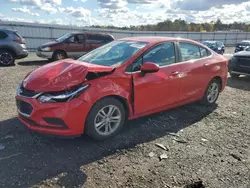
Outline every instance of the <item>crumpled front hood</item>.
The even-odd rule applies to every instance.
[[[83,83],[88,72],[110,72],[114,70],[114,67],[109,67],[87,63],[85,63],[70,59],[66,59],[57,61],[43,66],[35,70],[26,76],[23,82],[24,87],[29,90],[41,92],[46,92],[61,91],[66,90],[82,83]]]

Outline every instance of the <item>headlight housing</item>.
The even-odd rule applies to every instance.
[[[51,103],[62,102],[66,102],[71,100],[75,98],[81,94],[79,93],[81,93],[87,89],[90,85],[84,85],[86,86],[81,86],[76,88],[61,92],[57,92],[45,93],[39,96],[38,99],[40,102],[45,103]]]
[[[41,48],[41,51],[51,51],[51,47],[43,47],[45,48]]]

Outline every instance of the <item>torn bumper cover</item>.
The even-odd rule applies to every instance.
[[[77,98],[66,103],[40,103],[37,99],[29,98],[25,98],[18,95],[16,98],[18,109],[19,118],[21,122],[27,126],[31,130],[47,134],[59,135],[64,136],[77,136],[82,134],[84,130],[83,130],[85,122],[86,117],[90,108],[91,108],[90,104],[86,101],[81,100]],[[26,105],[32,106],[29,109]]]

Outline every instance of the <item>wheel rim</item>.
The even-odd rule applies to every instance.
[[[62,53],[58,53],[56,57],[57,57],[58,60],[64,59],[64,55]]]
[[[217,98],[219,94],[219,88],[218,84],[214,82],[214,83],[211,84],[208,89],[207,95],[207,99],[209,103],[211,103],[215,102],[215,101]]]
[[[96,130],[98,134],[102,135],[107,136],[111,134],[119,127],[121,120],[122,117],[121,112],[119,108],[113,105],[110,105],[103,107],[97,114],[94,121],[94,125]]]
[[[5,53],[1,53],[0,56],[0,63],[6,65],[12,64],[11,63],[13,59],[12,55],[6,52]]]

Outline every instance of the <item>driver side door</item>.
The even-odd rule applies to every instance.
[[[180,83],[179,73],[180,69],[178,64],[176,64],[178,58],[177,53],[176,47],[174,42],[164,42],[153,47],[139,58],[139,59],[135,61],[132,68],[134,72],[132,72],[134,88],[134,109],[135,115],[146,114],[151,112],[149,111],[155,111],[160,110],[179,101],[179,97]],[[159,66],[159,71],[154,73],[150,73],[144,74],[140,71],[140,65],[147,62],[153,62]]]

